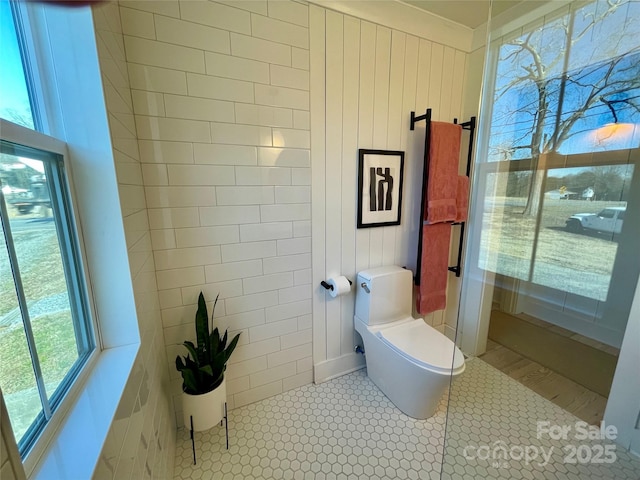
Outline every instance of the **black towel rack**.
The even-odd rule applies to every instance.
[[[427,109],[425,115],[416,116],[414,111],[411,112],[410,121],[410,130],[414,131],[416,122],[425,120],[425,139],[422,196],[420,212],[420,222],[416,270],[416,274],[414,278],[415,285],[420,286],[423,235],[423,231],[422,226],[424,221],[425,205],[427,194],[429,171],[429,157],[432,109]],[[471,117],[469,121],[460,124],[463,130],[468,130],[470,134],[466,171],[466,176],[469,177],[470,173],[476,125],[476,117]],[[451,222],[452,225],[460,225],[460,240],[458,248],[457,264],[454,266],[449,266],[448,270],[455,273],[456,277],[460,277],[465,227],[465,222]],[[457,124],[458,122],[455,117],[452,123]]]

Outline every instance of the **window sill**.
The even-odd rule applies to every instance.
[[[91,478],[96,466],[139,349],[139,343],[105,350],[100,353],[82,388],[78,393],[58,430],[39,458],[31,459],[31,454],[24,460],[29,479],[45,480],[55,478]],[[33,473],[29,474],[29,463],[33,464]]]

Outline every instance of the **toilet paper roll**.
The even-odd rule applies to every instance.
[[[334,278],[330,278],[327,283],[333,287],[333,289],[329,291],[331,297],[335,297],[347,294],[351,291],[351,285],[348,279],[344,276],[339,276]]]

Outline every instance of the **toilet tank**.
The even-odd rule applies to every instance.
[[[412,316],[412,309],[413,276],[411,271],[397,266],[384,266],[361,271],[358,275],[356,289],[356,310],[355,315],[368,325],[377,325]]]

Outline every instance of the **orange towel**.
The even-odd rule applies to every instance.
[[[448,276],[448,265],[451,225],[447,223],[423,225],[422,254],[421,262],[420,283],[417,298],[417,310],[421,315],[446,308],[446,292]]]
[[[431,122],[429,157],[429,164],[426,206],[425,204],[426,219],[430,224],[455,220],[457,212],[456,203],[457,181],[461,136],[462,129],[460,125],[441,122]]]
[[[469,179],[467,176],[461,175],[457,179],[457,191],[456,202],[457,212],[455,220],[457,222],[463,222],[467,220],[468,214]]]

